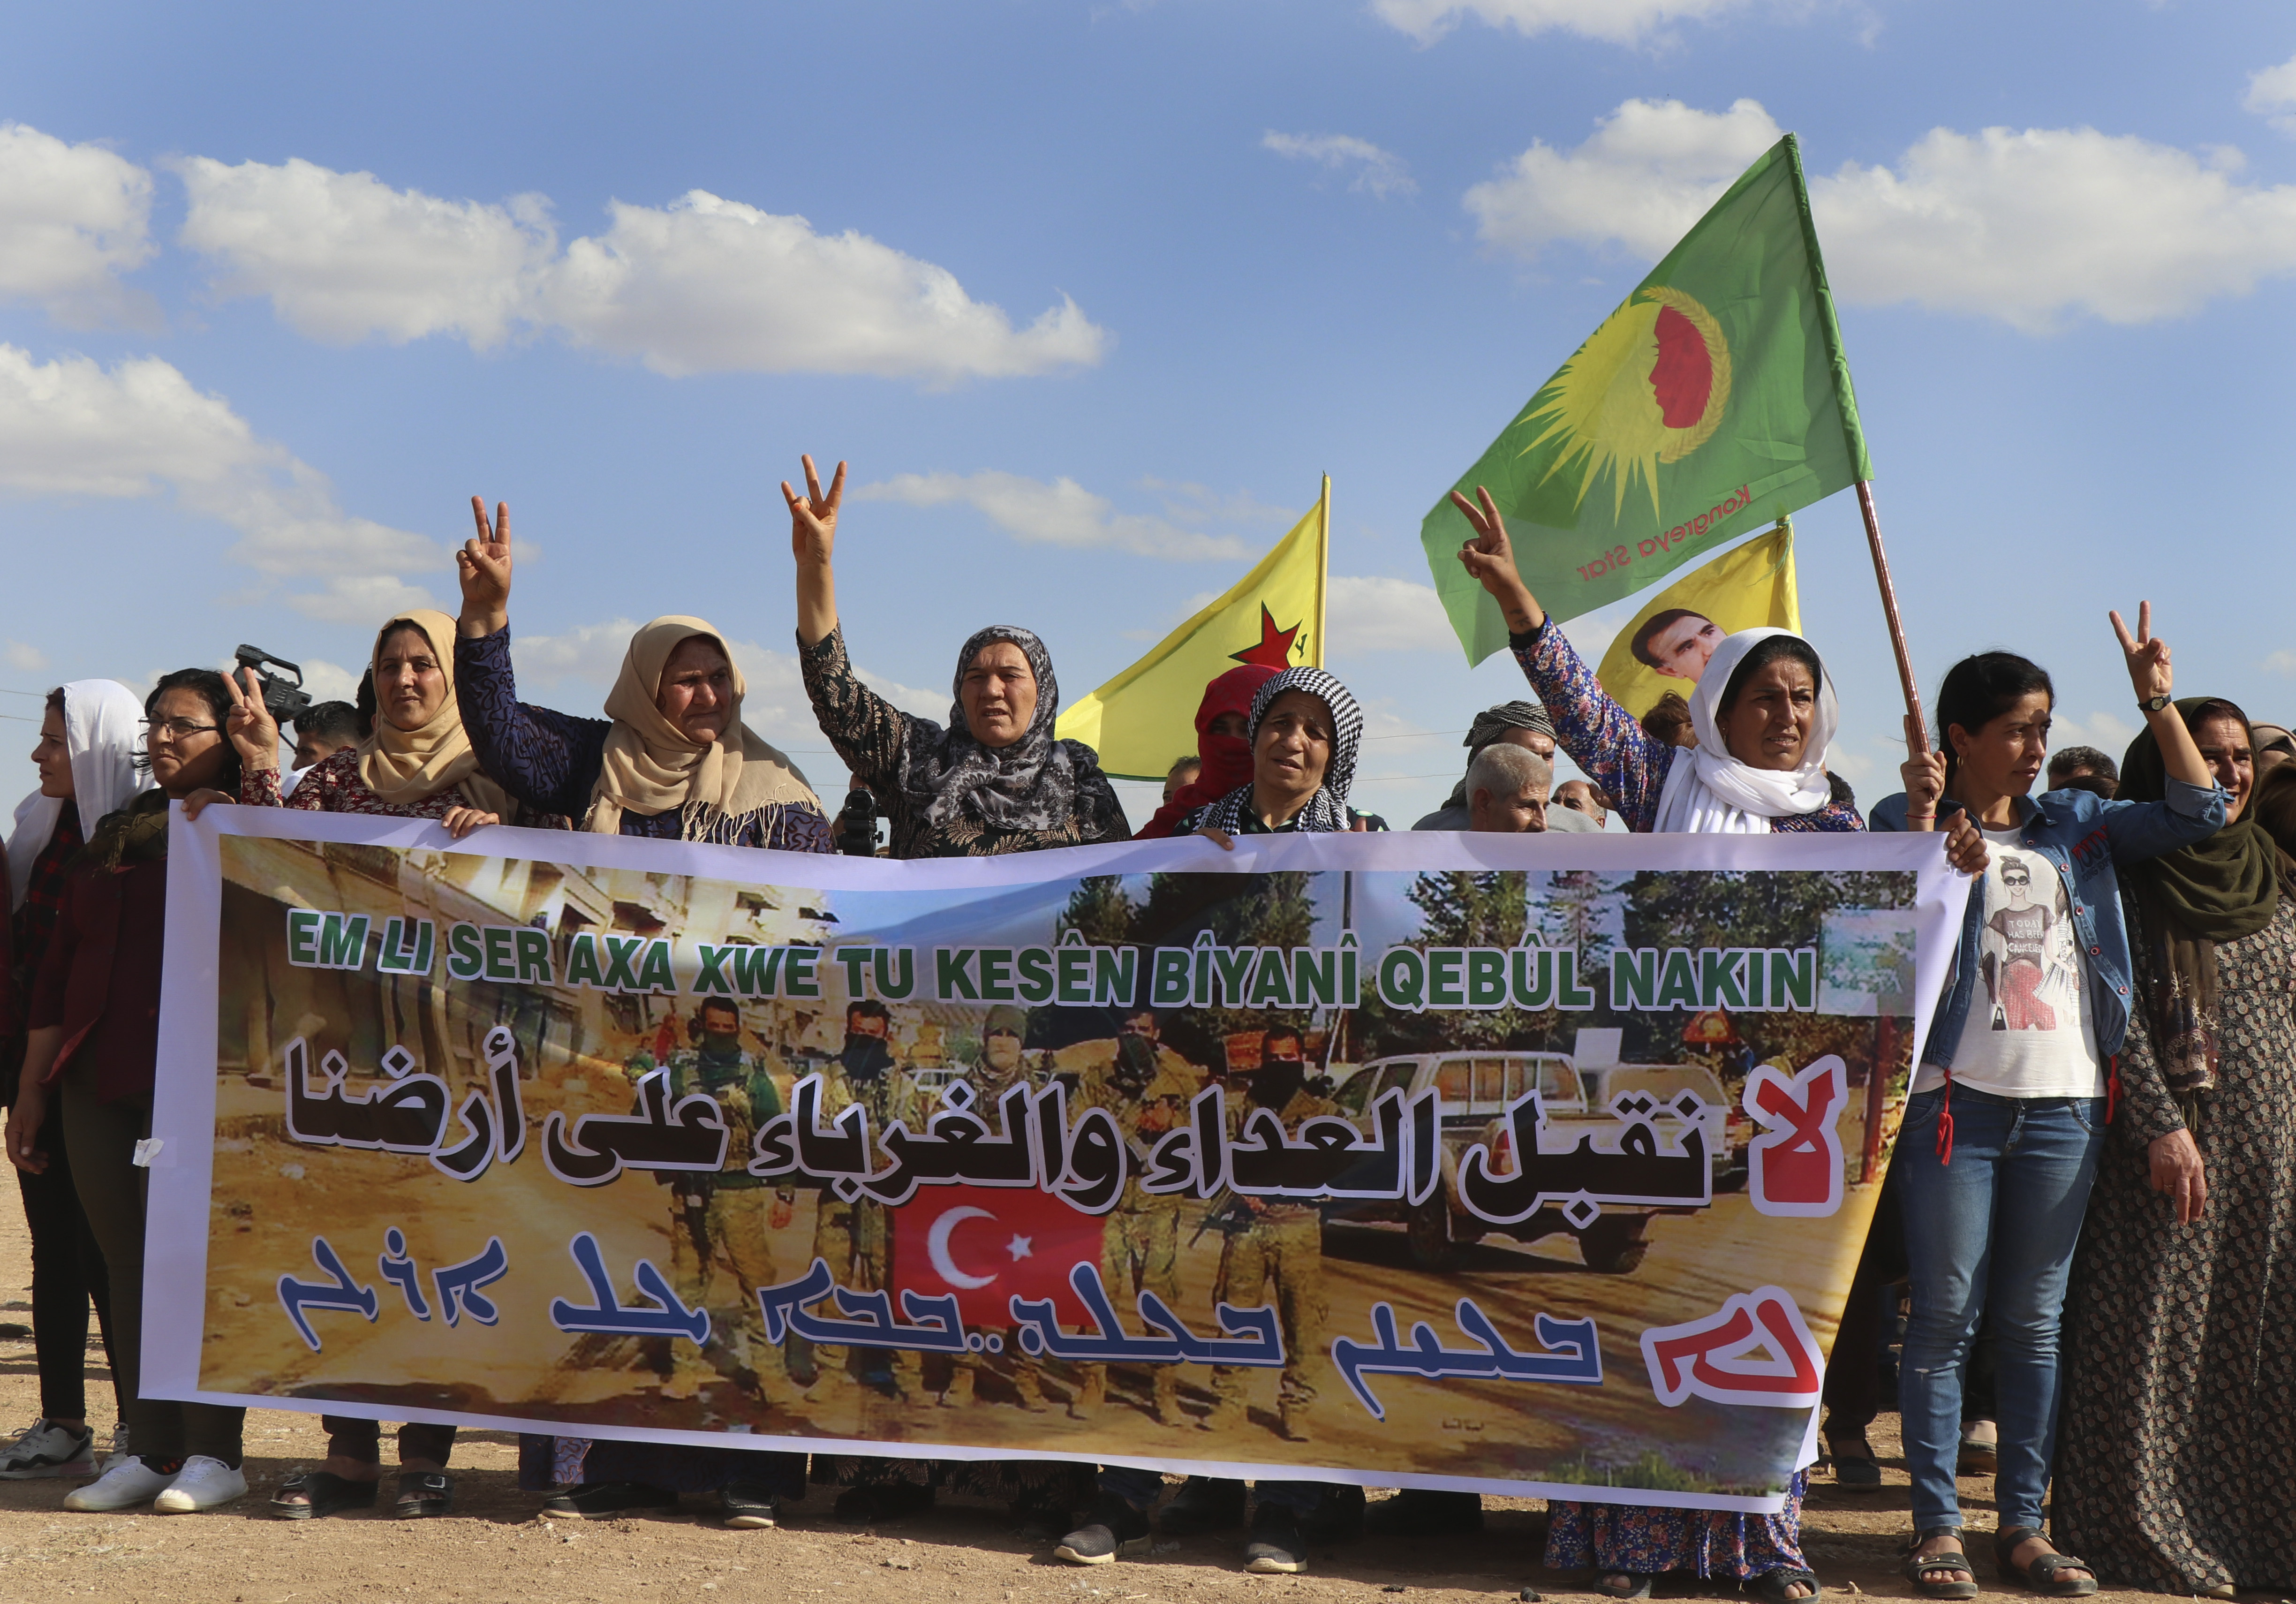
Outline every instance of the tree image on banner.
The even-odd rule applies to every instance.
[[[1693,557],[1870,476],[1870,468],[1807,202],[1797,145],[1789,135],[1748,169],[1538,391],[1454,487],[1470,498],[1484,485],[1508,522],[1520,572],[1550,615],[1566,621],[1647,587]],[[1505,647],[1508,631],[1496,606],[1455,556],[1474,532],[1446,495],[1423,519],[1422,538],[1439,595],[1472,662]]]

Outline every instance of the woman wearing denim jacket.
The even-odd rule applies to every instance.
[[[1996,1559],[2001,1574],[2042,1593],[2087,1594],[2097,1585],[2087,1567],[2054,1551],[2039,1531],[2061,1396],[2057,1333],[2069,1270],[2111,1112],[2110,1078],[2129,1021],[2131,965],[2115,869],[2205,839],[2223,825],[2227,802],[2172,704],[2169,646],[2151,634],[2147,603],[2134,638],[2113,613],[2137,700],[2166,761],[2165,801],[2116,803],[2072,789],[2029,795],[2045,761],[2054,687],[2038,665],[2005,652],[1966,658],[1947,675],[1937,706],[1945,752],[1906,765],[1909,794],[1884,799],[1871,817],[1874,829],[1930,829],[1938,812],[1964,811],[1985,832],[1991,859],[1965,914],[1954,978],[1927,1039],[1898,1145],[1913,1304],[1900,1369],[1900,1394],[1916,1541],[1906,1574],[1925,1597],[1966,1599],[1979,1590],[1961,1545],[1956,1482],[1963,1364],[1980,1316],[1989,1310],[1997,1348],[1999,1454]]]

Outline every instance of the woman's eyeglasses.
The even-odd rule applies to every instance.
[[[141,721],[152,736],[164,735],[172,740],[182,740],[196,733],[221,731],[222,726],[199,723],[181,718],[156,720],[148,719]]]

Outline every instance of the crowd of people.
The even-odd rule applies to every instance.
[[[1421,830],[1694,832],[1931,831],[1975,885],[1827,1375],[1824,1460],[1844,1492],[1881,1485],[1870,1442],[1886,1330],[1905,1312],[1897,1391],[1915,1526],[1905,1575],[1925,1598],[1976,1594],[1956,1477],[1975,1457],[1996,1475],[1995,1571],[2021,1590],[2075,1596],[2107,1582],[2199,1595],[2296,1582],[2296,742],[2222,698],[2174,695],[2167,641],[2112,615],[2144,728],[2120,761],[2081,746],[2049,754],[2053,681],[2027,658],[1989,651],[1953,665],[1937,696],[1934,749],[1908,756],[1901,791],[1865,811],[1824,761],[1841,719],[1833,682],[1813,642],[1779,629],[1712,634],[1702,675],[1637,720],[1611,699],[1520,578],[1497,508],[1454,498],[1476,531],[1457,558],[1500,606],[1531,695],[1476,717],[1461,780]],[[188,667],[139,698],[112,680],[72,681],[48,695],[34,758],[39,782],[7,839],[6,1139],[30,1225],[40,1418],[0,1452],[0,1478],[83,1477],[68,1509],[196,1512],[243,1498],[242,1410],[144,1396],[139,1385],[146,1179],[171,805],[294,808],[435,819],[458,838],[501,822],[807,853],[839,850],[839,825],[793,762],[742,723],[745,685],[719,630],[698,617],[660,617],[636,633],[599,718],[521,702],[513,670],[509,512],[473,500],[477,533],[457,553],[461,614],[414,611],[381,622],[361,708],[324,703],[295,718],[292,772],[258,680]],[[1160,809],[1136,831],[1090,747],[1055,736],[1060,692],[1045,642],[1011,625],[977,629],[957,651],[947,725],[899,711],[865,686],[848,658],[833,578],[844,466],[824,489],[808,457],[802,490],[786,484],[802,678],[824,735],[889,827],[893,858],[981,855],[1166,835],[1236,836],[1369,828],[1349,802],[1364,720],[1353,695],[1321,668],[1235,668],[1204,687],[1196,751],[1172,769]],[[1134,1466],[890,1460],[537,1435],[521,1446],[521,1477],[557,1516],[601,1517],[709,1494],[729,1525],[768,1527],[809,1483],[834,1485],[840,1518],[882,1519],[955,1491],[1002,1497],[1062,1560],[1104,1564],[1167,1534],[1242,1528],[1248,1569],[1281,1573],[1365,1526],[1435,1534],[1480,1524],[1473,1495],[1410,1492],[1366,1509],[1359,1489],[1323,1480],[1190,1480],[1168,1497],[1160,1475]],[[1790,1604],[1820,1588],[1800,1541],[1805,1469],[1775,1516],[1558,1501],[1543,1558],[1623,1600],[1683,1575]],[[274,1493],[271,1513],[302,1519],[377,1505],[383,1480],[377,1423],[328,1416],[329,1457]],[[395,1514],[438,1518],[453,1509],[452,1427],[413,1423],[398,1430]],[[122,1423],[100,1452],[87,1394],[84,1346],[94,1304]],[[823,1222],[860,1271],[886,1251],[859,1214]],[[786,1224],[785,1197],[727,1189],[709,1206]],[[742,1075],[738,1051],[711,1057],[708,1019],[693,1071],[714,1089]],[[744,1358],[761,1397],[792,1385],[781,1353]],[[896,1113],[897,1080],[856,1073],[853,1094]],[[984,1044],[1018,1061],[1018,1025],[990,1020]],[[1589,777],[1554,785],[1558,747]],[[1317,1106],[1287,1086],[1283,1118]]]

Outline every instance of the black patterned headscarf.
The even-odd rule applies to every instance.
[[[1302,810],[1292,827],[1300,833],[1344,832],[1349,828],[1346,803],[1354,777],[1363,724],[1359,704],[1341,683],[1320,668],[1300,666],[1285,670],[1263,684],[1254,698],[1248,733],[1254,746],[1269,708],[1285,691],[1297,690],[1310,694],[1324,703],[1332,720],[1332,750],[1321,786]],[[1236,834],[1251,804],[1252,785],[1247,784],[1226,794],[1206,809],[1199,824]]]
[[[906,749],[903,788],[931,826],[945,828],[963,815],[997,829],[1058,832],[1076,817],[1080,791],[1107,787],[1092,747],[1054,736],[1060,696],[1049,654],[1038,637],[1015,626],[989,626],[971,636],[961,648],[952,684],[953,703],[947,728],[915,718]],[[1019,740],[1000,749],[984,746],[971,735],[962,705],[961,690],[965,672],[983,647],[1000,641],[1020,647],[1036,679],[1037,701],[1029,724]]]

